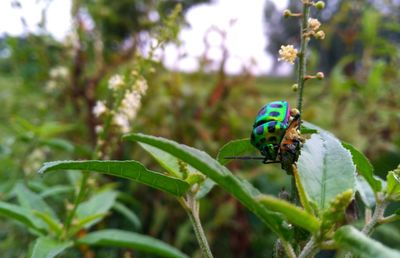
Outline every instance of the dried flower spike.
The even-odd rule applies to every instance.
[[[282,44],[280,51],[279,49],[279,54],[280,58],[278,58],[278,61],[284,61],[294,64],[294,62],[297,56],[298,50],[293,47],[293,45],[289,45],[283,46]]]

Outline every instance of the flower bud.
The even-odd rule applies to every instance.
[[[323,40],[325,38],[325,34],[324,31],[321,30],[317,32],[314,36],[315,38],[319,40]]]
[[[319,71],[316,75],[316,78],[320,80],[324,79],[324,73],[320,72]]]
[[[294,84],[291,86],[292,90],[292,91],[296,92],[298,89],[298,84]]]
[[[290,10],[286,9],[285,9],[283,13],[284,18],[286,18],[290,17],[292,13],[291,12]]]
[[[319,2],[315,3],[315,7],[320,10],[324,9],[325,7],[325,3],[322,1],[317,1]]]

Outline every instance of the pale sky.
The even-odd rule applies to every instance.
[[[181,31],[180,38],[183,42],[182,48],[179,52],[175,46],[167,46],[164,62],[167,67],[186,71],[193,71],[197,69],[197,60],[204,52],[205,47],[203,39],[206,31],[213,26],[226,31],[226,44],[230,57],[226,64],[226,70],[232,74],[240,72],[243,65],[250,64],[251,60],[255,61],[252,71],[256,74],[265,74],[270,70],[272,62],[270,57],[265,53],[266,39],[263,24],[263,12],[265,0],[218,0],[211,4],[203,4],[189,10],[186,17],[190,27]],[[21,17],[25,18],[28,31],[37,31],[37,25],[41,18],[41,11],[47,1],[27,0],[20,0],[23,9],[11,8],[11,0],[0,0],[0,34],[7,33],[14,35],[24,33],[24,27],[21,22]],[[58,39],[62,39],[70,29],[70,10],[71,4],[70,0],[52,0],[47,13],[47,29]],[[211,46],[208,57],[215,61],[215,66],[222,55],[219,46],[221,39],[219,33],[209,33],[209,42]],[[287,0],[274,0],[281,10],[286,6]],[[178,53],[186,55],[184,59],[177,59]],[[228,25],[233,20],[237,21],[232,26]]]

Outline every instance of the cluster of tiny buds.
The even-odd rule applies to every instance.
[[[320,29],[321,24],[319,20],[314,18],[309,18],[307,22],[307,30],[303,34],[304,39],[309,40],[311,36],[319,40],[323,40],[325,37],[325,32]],[[279,51],[279,56],[278,61],[284,61],[293,64],[298,56],[302,54],[292,45],[282,45]],[[321,10],[325,8],[325,3],[322,1],[314,2],[307,0],[303,0],[303,4],[309,5]],[[293,17],[301,17],[304,15],[301,13],[293,13],[287,9],[283,13],[284,18]],[[319,79],[323,79],[323,74],[318,73],[315,78]],[[297,91],[297,88],[295,86],[291,86],[294,91]]]

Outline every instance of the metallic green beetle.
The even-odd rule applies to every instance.
[[[278,154],[280,145],[287,129],[288,129],[290,122],[290,104],[286,101],[274,101],[263,106],[258,113],[254,123],[253,128],[251,135],[251,144],[257,148],[265,158],[265,162],[267,160],[276,161]]]

